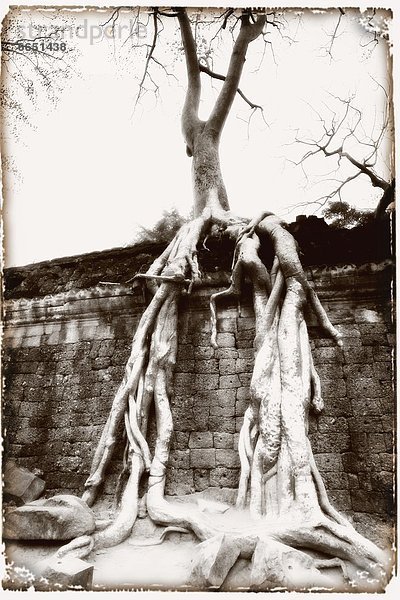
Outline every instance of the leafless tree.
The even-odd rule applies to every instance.
[[[334,178],[325,179],[333,182],[332,190],[322,197],[318,198],[315,202],[321,206],[325,206],[327,202],[337,198],[341,201],[343,188],[349,183],[360,177],[368,178],[373,187],[383,191],[374,214],[378,217],[382,216],[387,208],[394,200],[394,158],[390,153],[390,148],[393,132],[392,110],[391,101],[385,89],[378,84],[385,97],[385,105],[380,118],[376,117],[370,126],[370,131],[366,130],[362,112],[356,105],[354,96],[346,99],[333,97],[339,107],[338,111],[330,110],[331,114],[330,118],[324,117],[318,112],[321,134],[317,139],[306,139],[299,134],[295,137],[297,143],[308,148],[298,162],[305,170],[305,162],[310,163],[312,158],[322,154],[328,159],[332,169],[329,175],[335,174]],[[351,173],[342,175],[346,170],[344,166],[351,168]],[[377,165],[386,173],[382,174],[377,172]]]

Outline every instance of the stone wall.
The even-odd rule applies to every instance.
[[[147,300],[137,290],[134,294],[127,285],[101,286],[73,284],[70,289],[62,267],[56,266],[65,280],[63,285],[50,287],[42,265],[28,268],[21,280],[21,270],[10,270],[9,277],[14,277],[14,291],[8,292],[4,340],[5,403],[3,409],[3,423],[6,428],[5,454],[23,466],[42,470],[49,494],[61,492],[81,493],[95,447],[108,414],[113,395],[122,377],[134,329]],[[312,314],[307,316],[314,360],[322,380],[325,409],[319,417],[311,417],[310,436],[315,456],[332,500],[339,510],[385,515],[393,510],[393,448],[394,410],[391,349],[393,342],[390,309],[391,264],[384,261],[338,267],[308,267],[307,272],[332,320],[345,336],[343,349],[334,346],[317,325]],[[167,485],[167,494],[184,494],[212,487],[236,488],[239,475],[237,445],[243,415],[248,399],[253,360],[254,322],[249,289],[239,307],[233,302],[221,302],[218,325],[218,350],[210,346],[209,295],[227,286],[228,274],[220,272],[206,277],[206,285],[182,300],[179,325],[179,351],[174,380],[175,393],[171,401],[175,429]],[[121,444],[111,465],[105,492],[112,493],[119,469],[122,450]],[[37,274],[42,268],[44,290],[32,294],[26,282],[35,270]],[[93,265],[99,279],[112,279],[112,273],[99,266],[100,255]],[[125,264],[135,272],[137,265]],[[154,426],[149,435],[154,442]]]

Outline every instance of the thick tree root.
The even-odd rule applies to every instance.
[[[313,363],[303,311],[307,302],[312,307],[322,327],[341,346],[340,334],[330,322],[315,293],[310,287],[298,257],[295,241],[277,217],[265,212],[239,231],[237,221],[218,208],[206,208],[201,215],[180,230],[175,238],[142,278],[153,295],[133,338],[131,354],[95,454],[83,498],[90,506],[94,502],[116,443],[116,432],[121,422],[125,425],[126,445],[118,510],[114,521],[106,528],[73,541],[59,550],[58,555],[87,556],[93,549],[118,544],[129,536],[137,516],[139,503],[138,490],[142,474],[149,471],[146,504],[149,517],[169,530],[191,530],[201,541],[198,558],[193,571],[194,581],[200,586],[220,587],[238,557],[251,559],[251,586],[277,586],[295,589],[332,586],[323,570],[337,568],[349,588],[382,590],[389,567],[387,554],[359,534],[330,504],[322,478],[317,469],[308,437],[308,414],[310,407],[319,412],[323,407],[320,381]],[[196,255],[199,240],[214,224],[229,229],[237,238],[230,288],[211,296],[212,344],[217,346],[217,300],[228,295],[239,296],[243,276],[252,282],[256,330],[254,369],[250,387],[250,397],[239,439],[241,471],[236,506],[222,515],[211,515],[194,504],[170,502],[165,499],[164,492],[173,424],[169,401],[173,371],[177,350],[178,302],[180,295],[200,277]],[[270,273],[259,256],[261,234],[271,239],[276,254]],[[146,439],[150,407],[153,403],[155,408],[157,435],[153,457]]]

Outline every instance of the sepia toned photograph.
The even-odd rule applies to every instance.
[[[340,7],[321,2],[300,6],[219,6],[81,5],[29,1],[1,8],[2,321],[2,590],[16,592],[95,591],[387,593],[395,591],[397,550],[395,343],[395,239],[394,6]]]

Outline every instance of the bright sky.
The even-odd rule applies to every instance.
[[[180,129],[180,115],[186,83],[184,64],[176,49],[180,42],[174,19],[167,19],[155,56],[177,77],[167,77],[157,65],[152,65],[152,76],[160,87],[158,100],[150,90],[133,110],[145,59],[143,49],[132,49],[132,43],[150,43],[152,31],[149,27],[147,39],[132,38],[125,43],[126,31],[116,38],[90,39],[99,35],[99,25],[109,18],[111,11],[74,12],[66,10],[51,13],[36,10],[19,13],[17,25],[40,24],[86,27],[87,35],[66,37],[68,47],[76,50],[68,80],[61,80],[57,104],[52,103],[38,85],[35,106],[13,76],[16,66],[9,63],[9,71],[3,69],[4,82],[21,105],[32,125],[28,126],[11,111],[6,116],[2,130],[3,154],[10,158],[13,169],[6,173],[4,184],[5,258],[7,266],[26,264],[46,259],[126,245],[134,239],[138,224],[150,226],[160,218],[163,210],[175,207],[187,215],[192,202],[190,162],[186,155]],[[313,201],[333,187],[326,180],[332,168],[323,157],[305,165],[310,181],[305,180],[304,172],[286,159],[300,158],[303,148],[292,144],[298,128],[303,138],[319,136],[321,126],[316,111],[325,116],[340,106],[328,93],[346,98],[355,93],[354,102],[361,111],[367,134],[381,122],[384,96],[379,84],[388,87],[386,44],[381,40],[371,53],[372,45],[364,46],[370,39],[355,15],[342,20],[332,51],[333,59],[326,55],[330,35],[337,24],[338,11],[328,14],[287,14],[284,34],[296,40],[283,39],[274,29],[269,37],[273,43],[274,57],[268,45],[260,68],[264,46],[259,40],[250,47],[241,86],[248,98],[265,107],[266,125],[258,112],[248,125],[249,107],[237,96],[223,135],[221,146],[221,161],[231,208],[239,214],[250,216],[267,207],[291,221],[297,215],[315,212],[316,205],[292,206]],[[361,178],[348,186],[343,198],[361,208],[373,208],[377,197],[368,181]],[[227,33],[213,54],[215,71],[225,72],[229,55],[230,39]],[[204,78],[202,111],[205,117],[221,85]],[[380,158],[376,169],[381,176],[387,175],[387,166]],[[119,25],[127,25],[134,12],[120,15]],[[20,69],[28,68],[22,56],[18,63]]]

